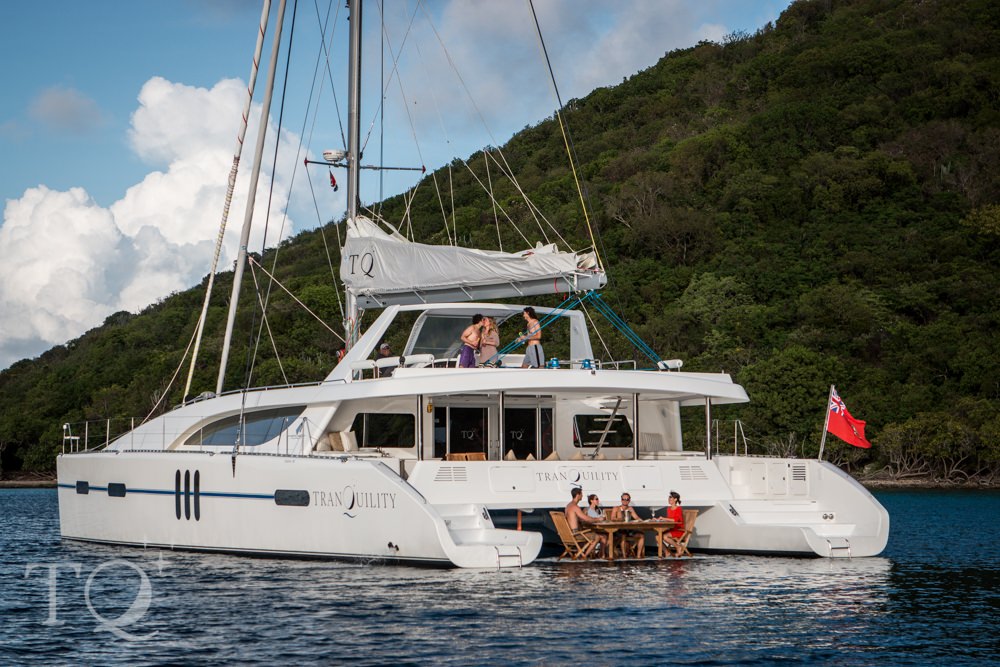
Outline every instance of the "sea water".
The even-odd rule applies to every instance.
[[[526,568],[497,571],[440,570],[327,562],[259,559],[61,542],[54,490],[0,490],[0,665],[32,664],[152,665],[156,664],[551,665],[755,665],[788,664],[885,665],[996,664],[1000,656],[1000,493],[957,491],[883,491],[876,494],[892,516],[889,546],[879,558],[839,559],[712,556],[680,561],[656,561],[607,564],[542,561]]]

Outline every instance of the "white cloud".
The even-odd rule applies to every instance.
[[[488,142],[504,143],[513,133],[552,114],[558,106],[533,19],[527,3],[450,0],[431,20],[447,51],[446,55],[422,11],[410,25],[410,15],[389,15],[392,47],[399,51],[403,34],[409,32],[400,62],[409,109],[425,152],[433,152],[426,138],[431,135],[447,134],[446,152],[436,164],[470,153]],[[718,4],[707,0],[709,8],[678,0],[633,0],[617,3],[600,0],[549,0],[533,3],[563,103],[584,96],[597,87],[619,84],[626,77],[651,66],[671,50],[688,47],[704,39],[718,41],[731,29],[706,19]],[[390,99],[399,95],[395,82],[387,89]],[[408,128],[409,119],[397,117],[392,122]],[[488,139],[480,113],[494,139]],[[399,106],[398,100],[387,104],[389,110]],[[369,61],[379,58],[376,51],[368,56]],[[470,92],[476,107],[468,101]]]
[[[97,128],[103,121],[103,116],[96,102],[79,91],[72,88],[56,86],[42,91],[31,103],[28,110],[30,117],[51,129],[71,133],[82,133]]]
[[[121,310],[136,311],[174,291],[185,289],[201,280],[209,268],[223,206],[245,87],[240,81],[222,81],[211,89],[193,88],[154,77],[142,89],[130,132],[131,145],[143,160],[166,165],[164,170],[150,173],[108,208],[102,208],[80,187],[61,192],[41,186],[27,190],[20,199],[8,200],[0,233],[0,369],[21,358],[66,341],[101,323],[109,314]],[[230,212],[220,269],[230,269],[243,221],[252,149],[246,151]],[[267,198],[272,197],[272,211],[283,211],[289,198],[289,174],[279,171],[272,192],[268,192],[269,174],[264,173],[257,192],[251,248],[261,248]],[[280,154],[292,157],[298,138],[283,133]],[[272,216],[269,245],[274,245],[280,223]],[[246,138],[249,146],[256,137],[256,129],[252,124]],[[283,237],[293,232],[293,222],[286,221]],[[274,126],[268,128],[272,154]]]

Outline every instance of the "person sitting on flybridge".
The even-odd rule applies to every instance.
[[[526,331],[517,338],[518,342],[527,342],[527,348],[525,352],[522,368],[540,368],[544,366],[544,354],[541,342],[541,328],[534,309],[530,306],[524,308],[522,314],[527,324]]]
[[[472,315],[472,324],[465,329],[461,335],[462,347],[459,359],[459,367],[464,368],[474,368],[476,364],[475,351],[479,348],[480,342],[483,316],[479,314]]]
[[[379,348],[376,361],[393,357],[391,346],[387,343],[382,343]],[[391,365],[380,368],[378,375],[381,377],[387,377],[392,375],[396,367],[395,365]]]

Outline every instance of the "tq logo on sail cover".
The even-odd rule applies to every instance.
[[[350,262],[350,275],[357,275],[357,269],[366,276],[374,278],[373,272],[375,257],[370,251],[360,255],[356,254],[347,255],[345,259]]]

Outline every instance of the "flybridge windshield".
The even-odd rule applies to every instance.
[[[449,358],[457,355],[461,344],[460,337],[464,329],[469,326],[470,320],[469,316],[441,315],[429,315],[424,320],[412,348],[407,354],[432,354],[437,358]]]

